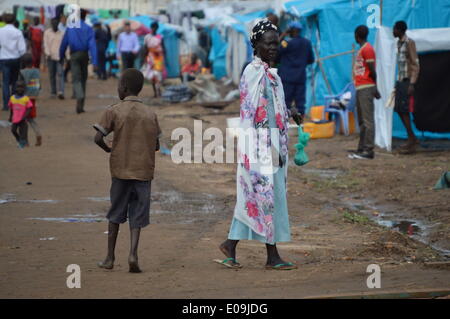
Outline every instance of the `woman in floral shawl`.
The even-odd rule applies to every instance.
[[[275,60],[279,45],[277,27],[267,20],[263,19],[253,27],[251,41],[255,55],[254,59],[245,69],[241,78],[240,87],[241,104],[240,109],[240,127],[238,141],[237,198],[233,219],[227,240],[219,246],[227,258],[223,261],[215,260],[222,265],[233,268],[238,268],[242,266],[236,261],[236,246],[240,240],[258,240],[266,244],[267,252],[267,258],[266,269],[288,270],[297,268],[294,264],[281,260],[275,243],[290,241],[290,232],[286,193],[286,182],[288,158],[288,124],[290,113],[286,107],[282,84],[276,70],[269,67],[270,62]]]

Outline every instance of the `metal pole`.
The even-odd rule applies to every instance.
[[[383,0],[380,0],[380,26],[384,25],[383,24],[383,18],[382,20],[383,16]]]

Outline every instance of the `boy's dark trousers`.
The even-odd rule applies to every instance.
[[[23,146],[28,143],[27,137],[28,129],[27,121],[26,120],[22,120],[21,122],[12,124],[11,129],[12,134],[14,135],[17,141],[17,142]]]

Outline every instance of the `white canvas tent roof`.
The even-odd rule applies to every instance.
[[[377,146],[391,151],[392,145],[392,132],[393,110],[385,107],[387,101],[394,87],[396,72],[397,44],[392,32],[392,28],[386,27],[380,27],[377,33],[375,47],[377,59],[377,78],[378,88],[382,98],[379,100],[375,100],[375,111],[376,133],[375,141]],[[422,29],[408,30],[406,35],[416,42],[417,53],[433,51],[445,51],[450,50],[450,28],[431,28],[429,29]]]
[[[0,3],[0,14],[2,14],[5,12],[13,13],[13,6],[15,5],[31,7],[35,7],[57,5],[63,3],[62,1],[58,0],[25,0],[27,1],[21,0],[1,0]]]

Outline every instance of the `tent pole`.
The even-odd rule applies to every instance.
[[[353,82],[353,72],[355,60],[355,45],[353,42],[352,47],[352,57],[351,72],[351,76]]]
[[[332,94],[332,92],[330,84],[327,77],[321,60],[318,60],[317,62],[321,71],[323,77],[325,81],[327,88],[329,92],[329,94]],[[318,56],[319,56],[319,54],[317,48],[314,46],[315,55]]]
[[[353,54],[355,51],[354,46],[353,44],[353,49],[349,51],[347,51],[340,53],[335,54],[328,56],[317,59],[318,60],[322,61],[333,58],[349,54]]]
[[[383,0],[380,0],[380,26],[383,26]]]

